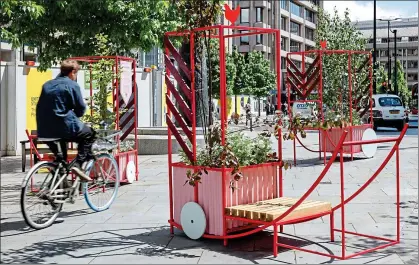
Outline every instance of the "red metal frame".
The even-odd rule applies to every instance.
[[[232,171],[228,168],[211,168],[211,170],[221,172],[222,176],[221,186],[222,194],[222,205],[221,209],[223,221],[223,235],[203,234],[203,238],[220,239],[226,245],[228,240],[253,234],[273,225],[274,230],[273,243],[273,253],[276,258],[279,246],[339,259],[346,259],[366,253],[395,244],[399,242],[400,227],[398,225],[397,240],[346,231],[345,226],[345,205],[365,189],[377,176],[397,150],[397,187],[397,208],[400,204],[399,196],[400,190],[399,177],[399,145],[406,132],[408,125],[406,125],[398,138],[387,138],[371,141],[344,141],[348,131],[344,130],[331,157],[318,177],[312,185],[296,203],[280,216],[270,222],[254,220],[226,215],[224,210],[226,206],[226,184],[229,180],[226,175]],[[381,166],[367,182],[355,193],[345,199],[344,194],[344,174],[343,151],[344,146],[352,146],[362,144],[383,143],[385,142],[395,142],[391,151]],[[281,233],[284,225],[306,222],[330,214],[331,222],[330,235],[333,242],[335,232],[342,232],[342,256],[332,255],[284,244],[278,242],[278,225]],[[169,32],[165,34],[165,38],[172,36],[183,36],[192,35],[190,60],[194,66],[192,52],[194,48],[193,35],[206,30],[217,30],[219,34],[210,37],[220,39],[220,92],[221,110],[222,144],[225,145],[225,127],[227,119],[226,102],[226,80],[225,49],[225,39],[229,37],[237,37],[241,34],[224,35],[224,29],[237,29],[257,32],[253,34],[270,33],[275,34],[277,47],[276,48],[277,92],[278,102],[281,102],[280,77],[281,72],[279,43],[280,39],[280,31],[276,29],[265,29],[246,27],[217,25],[181,32]],[[339,154],[340,158],[341,198],[340,204],[334,207],[329,211],[285,221],[281,221],[305,201],[323,179]],[[194,170],[203,168],[172,161],[172,133],[178,134],[177,128],[173,127],[168,129],[169,192],[170,214],[170,233],[173,234],[175,228],[182,230],[182,226],[174,220],[173,171],[174,166]],[[346,244],[345,239],[345,234],[349,234],[386,241],[390,243],[349,255],[345,253]],[[192,94],[190,106],[192,113],[192,162],[196,161],[196,132],[195,109],[195,86],[192,77],[190,90]],[[282,169],[278,163],[267,163],[276,166],[278,171],[275,175],[278,179],[274,183],[276,196],[282,197],[284,195]],[[334,212],[340,208],[342,212],[341,229],[335,229],[334,224]],[[241,227],[228,229],[226,224],[228,220],[237,220],[249,224]],[[171,70],[178,70],[166,65],[166,80],[170,80]],[[282,141],[280,136],[278,142],[278,155],[282,160]],[[168,89],[166,99],[170,100],[173,93],[178,91]],[[199,203],[197,188],[194,188],[194,201]],[[167,58],[173,52],[166,45],[165,54]],[[170,122],[172,109],[168,108],[166,118]],[[264,165],[255,165],[243,168],[256,168]],[[400,222],[400,213],[398,208],[397,217],[397,222]],[[336,53],[346,53],[346,51],[336,51]],[[241,233],[237,231],[252,229]],[[330,51],[321,51],[321,53],[330,53]],[[322,101],[322,95],[320,90],[320,101]],[[278,111],[282,106],[278,104]],[[173,128],[177,131],[172,132]],[[191,77],[194,71],[192,69]]]
[[[118,73],[119,69],[118,65],[123,61],[127,62],[131,62],[132,72],[132,90],[133,100],[125,106],[129,109],[133,109],[133,117],[125,119],[133,121],[132,125],[128,127],[129,122],[120,123],[120,115],[119,115],[121,100],[119,88],[119,83],[117,79],[112,81],[112,87],[113,89],[112,94],[113,110],[117,113],[116,120],[115,130],[121,130],[126,129],[122,137],[117,137],[117,150],[114,155],[118,162],[120,169],[120,173],[124,174],[126,165],[121,166],[119,163],[120,158],[126,158],[128,162],[129,156],[135,155],[136,179],[138,181],[139,176],[137,155],[138,151],[138,140],[137,125],[138,121],[137,104],[137,96],[136,73],[136,60],[130,57],[118,56],[85,56],[81,57],[72,57],[68,60],[75,60],[81,62],[88,63],[90,78],[90,82],[89,86],[90,92],[90,103],[93,103],[92,95],[93,96],[92,64],[96,63],[103,59],[114,61],[113,70],[116,76]],[[130,151],[124,152],[120,152],[120,142],[126,138],[131,132],[134,132],[135,149]],[[89,111],[93,116],[93,108]],[[126,182],[126,179],[122,179],[121,182]]]
[[[291,121],[292,119],[292,113],[291,104],[300,102],[301,103],[314,102],[320,105],[320,114],[322,121],[324,121],[323,104],[323,70],[322,59],[324,55],[338,54],[347,55],[348,57],[348,68],[349,106],[351,110],[353,107],[352,102],[352,64],[351,60],[353,55],[368,55],[369,73],[369,94],[370,98],[369,103],[369,111],[370,118],[368,124],[362,125],[366,128],[372,128],[372,67],[372,56],[370,52],[364,51],[340,50],[309,50],[311,51],[295,52],[291,52],[287,53],[286,61],[287,65],[286,82],[288,102],[288,114]],[[299,142],[301,146],[309,151],[319,153],[319,159],[321,159],[323,153],[324,164],[326,164],[326,143],[328,142],[333,144],[328,131],[315,128],[305,128],[308,130],[313,130],[318,131],[319,135],[318,144],[323,147],[323,150],[313,150],[304,145],[297,135],[293,141],[293,152],[294,164],[295,166],[297,161],[296,150],[296,143]],[[297,68],[291,60],[291,56],[301,56],[302,60],[302,64],[301,71]],[[312,64],[306,72],[305,65],[305,59],[307,55],[317,55]],[[353,126],[352,111],[350,114],[350,126],[348,126],[350,141],[353,141]],[[307,99],[312,90],[317,90],[318,94],[318,99],[311,100]],[[291,100],[291,91],[295,91],[304,99]],[[308,77],[308,73],[317,66],[318,77],[315,73]],[[353,146],[350,146],[350,155],[352,160],[355,153]],[[297,83],[299,84],[294,84],[292,80],[303,79]],[[294,69],[297,73],[290,72],[290,67]],[[323,137],[321,137],[320,131],[322,131]],[[298,89],[302,87],[302,91]],[[291,76],[294,78],[291,80]],[[345,151],[344,153],[349,153]]]

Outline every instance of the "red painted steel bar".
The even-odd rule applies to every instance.
[[[350,108],[349,106],[350,123],[352,127],[353,123],[352,106],[352,66],[351,62],[352,58],[351,52],[349,52],[348,57],[348,70],[349,74],[348,75],[348,79],[349,85],[348,83],[349,89],[349,102]],[[350,148],[351,160],[353,160],[353,153],[354,155],[353,148],[353,144]],[[353,136],[352,129],[351,127],[349,138],[350,136],[350,141],[354,140],[353,139]]]
[[[396,240],[382,237],[374,236],[360,233],[348,231],[345,231],[345,233],[353,235],[355,235],[368,238],[379,240],[390,242],[396,242]],[[334,231],[338,232],[342,232],[342,230],[340,229],[334,229]]]
[[[344,164],[343,157],[343,150],[342,143],[340,143],[340,178],[341,186],[340,184],[341,202],[341,206],[342,204],[341,211],[341,225],[342,229],[341,233],[342,241],[342,249],[341,249],[343,260],[345,257],[345,252],[346,248],[345,239],[345,207],[344,200],[345,202],[344,189],[344,169],[343,162]]]
[[[397,242],[401,241],[400,240],[400,167],[399,163],[400,157],[399,151],[399,147],[397,144],[396,151],[396,196],[397,218],[396,217],[397,227]]]
[[[290,249],[297,250],[304,252],[311,253],[311,254],[315,254],[323,256],[329,257],[329,258],[342,259],[341,257],[334,255],[324,253],[307,249],[303,248],[301,248],[294,246],[286,244],[278,243],[277,242],[277,246],[278,246]]]
[[[396,150],[404,136],[408,128],[408,124],[406,124],[399,137],[397,138],[392,138],[392,143],[393,142],[396,142],[391,150],[380,166],[369,180],[364,183],[357,191],[347,198],[344,202],[345,205],[353,199],[367,187],[381,172],[385,166],[386,166]],[[333,211],[337,210],[342,206],[340,204],[335,206],[332,210]],[[361,141],[363,145],[367,142],[367,143],[371,143],[373,140],[369,141]],[[380,143],[382,142],[378,142],[374,140],[374,143]],[[385,142],[391,142],[391,141],[382,141]],[[378,140],[382,140],[384,138],[382,138]]]
[[[172,173],[173,175],[172,169],[173,171],[172,162],[172,140],[171,131],[172,130],[168,129],[168,159],[169,187],[169,196],[170,218],[170,234],[174,235],[173,222],[174,221],[173,214],[173,183],[172,185],[173,177]],[[167,108],[166,120],[171,118],[170,110],[168,109]],[[170,71],[166,64],[166,74],[169,78],[170,74]],[[169,57],[169,50],[166,46],[165,51],[165,55]],[[166,96],[170,98],[170,89],[167,89],[166,94]],[[165,34],[168,35],[170,34]],[[167,125],[167,120],[166,123]]]
[[[334,230],[335,232],[334,225],[334,211],[332,211],[330,215],[330,230],[331,242],[334,242]]]
[[[225,49],[225,43],[224,30],[221,26],[219,32],[220,40],[219,38],[220,46],[220,52],[219,56],[220,58],[220,86],[221,108],[221,126],[222,126],[221,130],[222,146],[226,146],[226,131],[225,133],[227,116],[226,113],[226,106],[227,108],[226,99],[227,95],[226,88],[226,80]],[[227,234],[227,221],[225,217],[226,199],[226,172],[224,163],[223,162],[222,171],[222,184],[221,182],[222,188],[222,206],[221,213],[223,217],[223,235],[226,236]],[[227,246],[227,238],[224,238],[224,246]]]
[[[277,80],[276,78],[277,86],[277,109],[280,113],[281,111],[281,76],[282,72],[281,70],[280,49],[280,32],[278,29],[275,33],[275,41],[276,41],[275,45],[276,52],[275,56],[276,60],[276,64]],[[279,136],[278,141],[278,150],[277,154],[278,154],[279,161],[282,161],[283,156],[282,155],[282,130],[280,127],[278,132]],[[277,181],[277,182],[279,186],[279,197],[283,197],[282,173],[283,175],[282,168],[278,167],[277,167],[279,171],[279,181]],[[282,225],[280,228],[281,233],[283,229]],[[279,125],[282,126],[282,124]]]
[[[196,137],[196,100],[195,77],[195,36],[193,32],[192,31],[189,37],[190,39],[190,64],[191,86],[190,86],[192,97],[192,101],[191,105],[192,109],[192,137],[191,141],[192,145],[192,151],[193,161],[192,161],[194,165],[196,164],[197,156],[196,152],[197,148]],[[194,200],[197,204],[199,201],[198,186],[198,182],[194,187]]]
[[[377,250],[385,248],[393,245],[398,244],[398,242],[392,242],[387,244],[386,244],[369,249],[359,252],[353,254],[345,257],[347,258],[345,259],[351,259],[351,258],[365,254],[376,251]]]

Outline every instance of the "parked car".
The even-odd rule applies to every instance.
[[[374,130],[377,130],[377,127],[390,127],[397,128],[399,132],[402,130],[406,122],[406,113],[401,100],[397,95],[387,94],[374,94],[373,97],[373,120]]]

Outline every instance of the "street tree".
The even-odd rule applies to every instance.
[[[108,46],[112,54],[130,54],[133,49],[149,50],[156,45],[161,45],[164,32],[175,29],[181,25],[181,18],[176,15],[176,11],[170,2],[163,0],[139,0],[125,1],[103,0],[74,0],[70,1],[60,0],[54,1],[32,0],[2,0],[0,4],[1,12],[0,23],[2,27],[2,38],[12,42],[15,48],[25,43],[29,43],[35,47],[40,47],[38,58],[41,70],[50,67],[53,63],[72,56],[94,55],[95,49],[95,35],[100,34],[108,36]]]
[[[348,9],[345,10],[343,19],[338,14],[336,7],[332,15],[320,9],[318,15],[318,23],[316,29],[315,40],[317,49],[321,49],[320,41],[327,41],[327,50],[346,50],[365,51],[367,41],[351,22]],[[349,86],[348,55],[336,54],[334,55],[323,55],[323,101],[328,108],[335,110],[345,115],[349,113]],[[358,55],[352,54],[351,58],[352,74],[352,83],[353,99],[362,96],[361,102],[365,107],[368,102],[367,98],[367,94],[361,94],[369,83],[364,81],[368,79],[369,67],[361,67],[367,59],[367,55]],[[360,71],[355,70],[362,68]]]
[[[412,95],[408,88],[408,86],[407,82],[405,78],[405,74],[402,66],[399,60],[398,59],[393,70],[394,72],[397,67],[397,73],[396,78],[394,74],[392,76],[392,80],[391,93],[395,93],[395,86],[397,82],[398,97],[399,96],[400,97],[404,105],[404,106],[408,106]]]
[[[236,69],[236,73],[235,78],[233,82],[232,94],[235,96],[235,113],[238,113],[238,95],[244,94],[249,90],[251,80],[250,69],[249,65],[246,61],[245,55],[243,53],[239,53],[236,46],[235,46],[231,55],[231,60],[233,63]]]
[[[265,59],[263,53],[256,51],[248,53],[248,57],[247,59],[248,63],[248,67],[249,85],[247,93],[254,96],[258,99],[259,103],[258,115],[260,116],[261,108],[260,99],[269,95],[271,91],[275,89],[276,85],[276,76],[273,70],[271,69],[269,60]]]

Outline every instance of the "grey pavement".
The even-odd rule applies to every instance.
[[[49,228],[37,231],[29,229],[23,220],[19,206],[20,184],[24,174],[20,172],[20,157],[1,157],[1,263],[62,263],[75,264],[132,263],[136,264],[151,263],[245,263],[280,264],[333,263],[363,264],[367,263],[390,264],[418,264],[418,142],[417,129],[410,129],[401,146],[400,154],[401,182],[401,243],[373,253],[342,261],[298,251],[280,248],[278,258],[272,258],[272,233],[270,229],[247,237],[230,241],[227,247],[223,246],[222,241],[204,239],[195,241],[187,238],[181,231],[175,230],[175,236],[170,236],[168,223],[169,211],[167,155],[153,156],[139,156],[140,181],[121,187],[117,199],[109,210],[98,213],[93,212],[81,197],[75,204],[65,204],[61,216],[65,222],[55,224]],[[396,227],[395,158],[393,158],[374,182],[362,193],[345,207],[346,213],[345,224],[346,230],[390,237],[395,237]],[[281,242],[337,255],[341,253],[341,233],[336,233],[336,242],[330,242],[329,231],[329,219],[324,217],[310,222],[285,226],[285,233],[280,236]],[[300,197],[318,176],[323,167],[316,154],[297,146],[298,166],[284,172],[284,196]],[[367,160],[358,154],[353,161],[345,157],[345,195],[348,196],[361,186],[379,166],[389,151],[391,144],[381,144],[375,157]],[[331,201],[335,206],[340,200],[340,185],[339,164],[335,163],[325,178],[309,199]],[[351,253],[383,243],[374,240],[348,235],[346,252]],[[304,142],[312,148],[317,148],[317,135],[310,132]],[[284,159],[292,160],[292,145],[289,141],[284,143]],[[398,135],[396,131],[387,130],[379,132],[380,136]],[[341,220],[340,213],[335,215],[335,226],[340,228]]]

